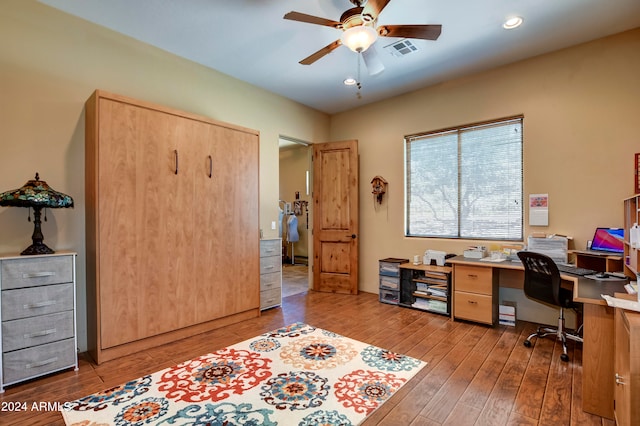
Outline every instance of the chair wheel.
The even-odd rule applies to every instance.
[[[523,342],[524,346],[528,348],[532,346],[531,342],[529,341],[531,340],[526,340]]]
[[[569,361],[569,357],[568,355],[563,353],[562,355],[561,353],[561,360],[565,362],[568,362]]]

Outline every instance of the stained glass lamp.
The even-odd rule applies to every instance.
[[[32,237],[32,245],[20,253],[24,255],[50,254],[55,252],[43,243],[43,235],[41,229],[41,210],[44,208],[64,208],[73,207],[74,203],[72,198],[69,196],[51,189],[45,181],[40,181],[38,172],[34,180],[30,180],[21,188],[5,192],[0,194],[0,206],[25,207],[34,209],[34,231]]]

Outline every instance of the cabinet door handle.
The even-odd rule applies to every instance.
[[[175,173],[177,176],[179,169],[179,160],[178,149],[174,150],[175,160]]]
[[[45,277],[54,276],[55,274],[55,272],[33,272],[31,273],[25,273],[21,276],[24,278],[34,278]]]
[[[615,381],[616,385],[623,385],[627,384],[624,382],[624,377],[616,373],[615,376]]]
[[[28,369],[41,367],[56,362],[58,359],[58,357],[53,357],[42,361],[26,364],[26,368]]]
[[[212,156],[210,155],[208,156],[209,162],[209,170],[208,177],[211,178],[212,178],[212,173],[213,163]]]
[[[24,339],[29,339],[37,337],[41,337],[56,333],[57,332],[57,328],[51,328],[53,329],[44,330],[37,332],[30,333],[26,334],[24,334]]]
[[[55,300],[48,300],[50,301],[45,301],[28,304],[24,304],[23,307],[24,309],[28,309],[41,308],[54,305],[57,303]]]

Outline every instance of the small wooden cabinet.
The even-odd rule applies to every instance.
[[[455,264],[454,269],[455,281],[453,318],[494,325],[498,317],[498,276],[491,267],[462,264]]]
[[[281,238],[274,239],[262,239],[260,242],[260,308],[263,310],[281,305],[282,301],[282,268],[281,245]]]
[[[423,265],[425,264],[416,265],[409,263],[400,265],[401,274],[400,291],[400,306],[413,308],[445,315],[449,316],[451,312],[451,276],[452,268],[447,266]]]
[[[0,256],[0,315],[2,323],[0,331],[0,393],[4,392],[4,386],[16,383],[72,367],[77,368],[76,302],[75,285],[76,281],[75,252],[47,255],[25,256]]]
[[[614,362],[615,398],[614,409],[616,424],[620,426],[637,425],[640,421],[640,313],[631,312],[616,308],[615,313],[615,358]]]

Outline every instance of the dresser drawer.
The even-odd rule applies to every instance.
[[[46,286],[2,291],[2,320],[5,321],[64,311],[73,310],[74,308],[73,283]]]
[[[281,272],[281,266],[282,262],[281,257],[277,256],[272,256],[270,257],[264,257],[260,258],[260,274],[276,272]]]
[[[493,284],[493,275],[492,268],[488,267],[481,267],[462,265],[455,265],[455,290],[490,295],[492,294]]]
[[[277,239],[278,240],[260,240],[260,257],[279,256],[281,259],[282,253],[282,247],[281,240]]]
[[[23,258],[2,261],[1,274],[2,290],[47,285],[52,284],[73,282],[73,256],[53,256],[51,257]]]
[[[261,309],[265,309],[271,307],[276,306],[281,304],[281,288],[276,288],[268,290],[261,291],[260,296],[260,305]]]
[[[68,367],[75,366],[76,360],[76,351],[74,339],[68,339],[3,354],[3,382],[6,384],[41,375]]]
[[[462,319],[489,324],[493,324],[494,320],[494,313],[493,300],[492,296],[455,291],[454,315],[456,319]]]
[[[272,273],[260,274],[260,290],[262,291],[271,289],[276,288],[281,288],[281,276],[280,272],[274,272]]]
[[[73,310],[59,313],[39,316],[28,318],[2,322],[2,348],[3,352],[7,352],[34,346],[74,337],[74,325]]]

